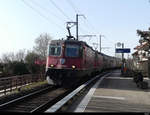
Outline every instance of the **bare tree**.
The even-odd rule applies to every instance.
[[[22,50],[20,50],[15,54],[14,52],[4,53],[1,58],[1,61],[4,63],[8,63],[16,61],[21,62],[19,61],[24,61],[26,53],[25,55],[25,49]]]
[[[25,55],[26,50],[24,49],[20,50],[16,53],[16,55],[15,56],[17,61],[24,61],[26,54]]]
[[[2,55],[2,59],[1,59],[3,63],[7,63],[15,61],[15,56],[14,52],[9,52],[11,53],[5,53]]]
[[[47,52],[47,46],[49,41],[51,41],[52,37],[46,33],[43,33],[45,34],[41,34],[38,38],[36,38],[35,42],[35,46],[33,47],[34,51],[38,54],[43,58],[45,59]]]
[[[2,53],[2,58],[1,59],[3,63],[8,63],[10,61],[7,53],[3,54]]]

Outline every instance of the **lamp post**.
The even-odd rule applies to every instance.
[[[122,53],[122,62],[124,58],[124,53]],[[124,43],[122,43],[122,49],[124,49]]]
[[[116,44],[117,46],[118,47],[122,47],[123,50],[124,48],[124,43],[117,42],[119,43],[115,44],[115,58],[116,56]],[[122,53],[122,62],[124,58],[124,53]]]
[[[101,43],[101,37],[106,37],[103,35],[99,35],[100,43],[100,54],[101,52],[101,48],[102,50]]]

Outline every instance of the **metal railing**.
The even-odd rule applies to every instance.
[[[5,95],[6,95],[11,92],[17,89],[18,90],[22,87],[26,85],[28,85],[34,82],[38,82],[46,80],[45,79],[45,78],[43,74],[27,74],[23,75],[20,75],[8,77],[2,78],[0,78],[0,96]]]

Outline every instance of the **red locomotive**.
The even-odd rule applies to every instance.
[[[85,43],[86,42],[70,39],[66,39],[68,40],[52,40],[50,44],[48,46],[48,53],[46,65],[46,78],[49,84],[58,85],[68,84],[66,85],[77,83],[82,78],[88,76],[94,75],[94,74],[99,72],[103,70],[101,69],[106,69],[118,67],[120,66],[121,60],[117,58],[111,57],[98,52],[98,51],[93,50],[92,47],[91,47]]]
[[[68,37],[67,35],[67,40],[52,40],[50,44],[49,42],[47,53],[48,52],[47,60],[46,65],[46,78],[49,84],[58,85],[65,85],[69,86],[75,84],[76,84],[83,78],[88,76],[95,75],[95,73],[98,73],[105,69],[115,68],[120,66],[121,60],[117,58],[111,57],[94,50],[88,45],[85,42],[76,40],[72,35],[71,37],[70,27],[69,26],[70,22],[67,23],[67,28],[69,35]]]

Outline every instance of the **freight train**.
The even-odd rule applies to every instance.
[[[46,78],[49,84],[63,86],[63,85],[67,85],[70,86],[70,84],[75,84],[79,82],[80,80],[81,79],[88,76],[92,76],[102,71],[103,70],[122,67],[121,66],[121,62],[122,63],[120,58],[117,58],[106,55],[95,50],[91,47],[85,42],[83,41],[79,41],[75,39],[68,39],[64,40],[53,40],[49,43],[47,52],[46,69]]]

